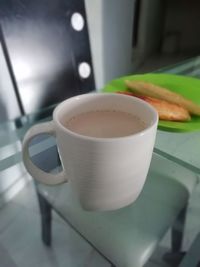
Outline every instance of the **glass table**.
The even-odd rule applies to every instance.
[[[185,218],[189,216],[188,212],[188,204],[195,193],[198,186],[200,170],[200,132],[186,133],[171,133],[158,130],[154,152],[150,169],[144,189],[138,200],[134,203],[126,208],[110,212],[87,212],[82,210],[74,194],[71,190],[70,184],[61,185],[52,187],[40,184],[36,182],[35,185],[39,200],[41,210],[42,222],[42,237],[44,242],[48,247],[51,243],[51,210],[53,209],[85,239],[104,257],[114,266],[143,266],[149,259],[168,230],[172,228],[172,246],[171,251],[173,255],[180,255],[181,243],[183,238]],[[16,182],[14,175],[8,172],[15,166],[20,164],[20,171],[25,172],[22,162],[21,149],[21,142],[25,133],[30,127],[36,123],[51,120],[51,113],[54,107],[49,108],[38,113],[22,117],[17,120],[5,122],[0,125],[0,145],[1,149],[0,158],[0,178],[4,180],[5,172],[12,176],[8,189]],[[39,136],[34,139],[30,146],[30,154],[34,163],[47,172],[57,172],[61,168],[54,138],[49,136]],[[176,65],[168,67],[157,72],[171,73],[199,77],[200,75],[200,57],[196,57]],[[187,250],[200,229],[195,229],[190,243],[185,246]],[[196,208],[196,217],[200,216]]]
[[[155,151],[160,154],[168,158],[181,164],[190,169],[195,171],[196,173],[200,174],[199,170],[200,168],[200,159],[199,155],[200,149],[200,132],[184,133],[174,133],[159,131],[158,129],[156,142],[155,147]],[[195,57],[195,58],[187,60],[181,63],[156,71],[158,73],[165,73],[181,75],[189,76],[197,78],[200,78],[200,57]]]

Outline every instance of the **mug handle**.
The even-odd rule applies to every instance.
[[[64,170],[57,174],[53,174],[47,173],[37,167],[31,160],[29,154],[29,149],[28,151],[30,141],[36,136],[40,134],[49,134],[53,136],[56,136],[53,120],[49,122],[47,122],[36,125],[30,128],[28,132],[26,134],[23,141],[22,148],[23,149],[22,154],[24,164],[28,171],[33,177],[34,178],[40,182],[49,185],[54,185],[66,182],[68,181],[66,174]]]

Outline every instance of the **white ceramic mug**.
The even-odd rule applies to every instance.
[[[157,112],[147,103],[137,98],[119,94],[97,93],[91,93],[70,98],[58,105],[53,112],[53,121],[44,123],[33,126],[27,133],[24,139],[23,146],[23,160],[26,167],[30,174],[37,180],[45,184],[53,185],[69,181],[77,194],[83,208],[89,210],[111,210],[123,207],[135,201],[142,189],[146,179],[151,160],[156,133],[158,120]],[[84,136],[73,132],[64,127],[61,122],[61,118],[65,117],[70,118],[76,115],[84,112],[100,110],[108,110],[112,109],[131,113],[145,122],[145,129],[135,134],[123,137],[115,138],[100,138]],[[44,172],[33,164],[29,156],[28,149],[29,143],[34,136],[45,133],[55,136],[57,141],[58,149],[63,168],[62,172],[55,175]]]

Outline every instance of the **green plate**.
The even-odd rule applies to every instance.
[[[148,73],[150,74],[135,75],[122,77],[118,79],[112,81],[108,84],[102,89],[103,92],[107,92],[126,91],[127,89],[125,85],[124,81],[128,79],[131,80],[140,80],[150,82],[156,85],[162,86],[172,91],[180,94],[196,103],[200,105],[200,79],[189,77],[177,75],[169,74],[160,74]],[[159,120],[158,128],[162,130],[168,131],[179,132],[187,132],[200,130],[200,116],[192,116],[191,121],[187,122],[175,122]]]

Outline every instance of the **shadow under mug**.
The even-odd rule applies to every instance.
[[[53,112],[53,120],[33,126],[26,134],[23,143],[23,161],[29,173],[38,181],[45,184],[53,185],[69,181],[69,180],[80,201],[81,206],[87,210],[114,210],[125,206],[135,201],[139,195],[145,182],[149,168],[154,146],[158,120],[157,112],[147,103],[137,98],[119,94],[105,93],[90,93],[67,99],[58,105]],[[81,113],[98,110],[113,110],[127,112],[136,116],[145,123],[145,129],[137,133],[125,137],[109,138],[101,138],[85,136],[78,134],[67,129],[62,123],[63,118],[71,118]],[[55,136],[63,168],[62,172],[58,174],[50,174],[43,171],[34,165],[29,156],[28,147],[31,140],[37,135],[45,133]]]

